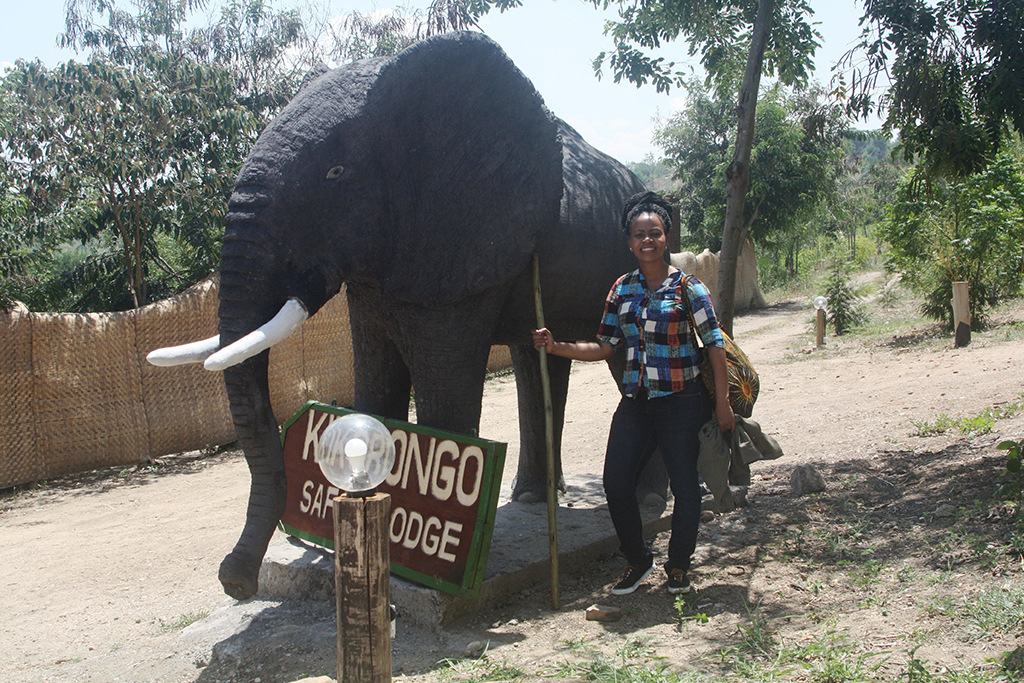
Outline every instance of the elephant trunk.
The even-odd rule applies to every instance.
[[[284,510],[286,489],[283,455],[277,422],[270,401],[268,377],[269,351],[265,350],[239,364],[224,369],[225,387],[238,440],[244,451],[251,478],[251,484],[245,525],[236,546],[220,565],[219,578],[226,593],[235,599],[244,600],[256,594],[260,567],[271,537]],[[220,298],[220,336],[224,347],[247,335],[268,320],[281,305],[280,296],[268,291],[273,261],[266,248],[255,237],[262,228],[255,219],[252,202],[237,202],[239,192],[237,188],[227,220],[222,256]]]
[[[225,371],[225,383],[237,436],[244,451],[251,478],[245,526],[232,552],[226,556],[220,567],[219,578],[227,595],[242,601],[257,593],[259,570],[269,542],[284,511],[286,492],[286,484],[282,449],[276,420],[270,404],[267,375],[269,352],[265,352]]]

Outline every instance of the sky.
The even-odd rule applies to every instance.
[[[656,122],[683,108],[683,93],[658,94],[652,85],[637,88],[629,83],[614,83],[608,74],[601,81],[596,78],[590,64],[596,55],[612,48],[611,40],[603,35],[604,20],[615,17],[612,11],[601,13],[585,0],[524,0],[522,7],[503,13],[495,12],[482,18],[481,26],[505,51],[537,88],[550,110],[576,128],[591,145],[624,162],[642,161],[648,153],[658,156],[660,151],[651,141]],[[0,63],[39,58],[50,67],[77,56],[73,52],[58,50],[55,38],[64,28],[64,0],[0,0]],[[815,59],[815,78],[827,85],[833,65],[858,37],[861,9],[851,0],[810,0],[823,40]],[[429,0],[389,3],[385,0],[331,0],[331,9],[340,14],[353,10],[364,12],[399,4],[427,7]],[[698,68],[698,58],[688,59],[684,42],[666,45],[658,54],[668,60]],[[293,0],[277,0],[273,5],[279,9],[297,5]],[[871,120],[860,127],[877,127],[878,122]]]

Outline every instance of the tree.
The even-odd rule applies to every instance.
[[[838,227],[846,238],[851,259],[858,259],[857,238],[858,231],[866,236],[873,234],[876,238],[876,253],[881,254],[881,238],[874,229],[886,218],[887,206],[893,202],[897,187],[906,169],[906,164],[891,156],[892,142],[869,136],[866,140],[848,140],[844,163],[846,171],[840,179],[839,189],[841,213],[837,215]]]
[[[161,287],[186,286],[213,268],[218,254],[219,221],[236,171],[257,129],[258,119],[234,99],[230,74],[183,59],[175,61],[165,52],[153,52],[133,71],[97,56],[87,64],[68,62],[49,71],[39,63],[19,63],[3,83],[17,101],[18,129],[6,140],[10,161],[18,168],[19,191],[33,203],[34,218],[46,217],[63,237],[93,246],[78,275],[116,275],[130,295],[130,307],[147,304],[151,270],[162,271]],[[157,239],[164,234],[176,244],[174,263]],[[78,301],[88,306],[93,296]]]
[[[683,75],[673,70],[676,65],[646,55],[643,50],[659,49],[661,43],[686,35],[691,55],[701,52],[701,61],[711,80],[724,84],[734,82],[737,74],[742,73],[736,107],[737,131],[731,160],[725,171],[727,182],[726,209],[723,223],[718,296],[715,305],[723,328],[731,334],[734,314],[736,271],[740,250],[746,236],[743,218],[749,181],[750,161],[760,79],[763,73],[776,76],[785,84],[806,82],[818,36],[807,21],[812,11],[805,0],[727,0],[664,2],[656,0],[616,0],[621,21],[610,23],[607,30],[615,40],[615,51],[610,57],[604,52],[594,62],[598,74],[607,57],[617,82],[624,77],[639,86],[651,81],[660,92],[682,83]],[[594,0],[595,5],[611,6],[613,0]]]
[[[920,161],[925,175],[962,178],[978,172],[998,156],[1008,127],[1024,133],[1024,0],[865,0],[861,42],[842,60],[850,75],[839,77],[837,92],[848,97],[849,108],[858,114],[885,113],[885,131],[898,133],[902,152],[908,161]],[[889,88],[879,97],[879,84],[886,82]]]
[[[474,25],[461,4],[453,0],[434,0],[424,21],[418,11],[396,10],[368,16],[353,14],[335,28],[323,17],[312,34],[297,10],[277,11],[265,0],[228,0],[209,26],[187,28],[191,16],[205,0],[132,0],[133,12],[120,8],[116,0],[69,0],[62,46],[90,53],[87,63],[68,62],[51,69],[22,62],[4,78],[0,98],[4,134],[0,157],[0,182],[5,193],[0,200],[0,300],[17,295],[36,308],[63,310],[110,310],[136,306],[183,289],[213,271],[219,260],[221,221],[237,170],[265,123],[286,104],[309,72],[326,69],[323,63],[394,54],[421,37],[453,27]]]
[[[843,147],[849,121],[836,106],[825,106],[822,88],[814,87],[804,91],[786,90],[777,84],[761,94],[752,144],[750,185],[743,218],[743,230],[758,244],[775,246],[786,241],[799,245],[798,237],[823,205],[835,205],[838,201],[838,183],[844,171]],[[730,97],[714,93],[698,80],[692,79],[685,84],[688,95],[686,109],[667,120],[656,133],[656,140],[680,179],[679,202],[685,225],[698,239],[698,246],[717,249],[725,211],[727,189],[724,170],[730,162],[730,130],[732,117]]]
[[[973,328],[977,329],[985,323],[985,312],[1000,301],[1019,293],[1024,256],[1020,250],[1024,240],[1024,165],[1011,154],[1003,152],[983,171],[962,179],[952,180],[928,178],[926,169],[915,169],[900,185],[894,205],[883,228],[890,247],[890,268],[902,272],[905,281],[926,296],[922,312],[952,328],[952,282],[969,281]]]
[[[652,153],[648,153],[641,162],[627,162],[627,167],[649,188],[663,194],[670,194],[673,190],[673,168],[664,160],[656,159]]]

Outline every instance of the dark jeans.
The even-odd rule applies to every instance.
[[[660,448],[675,500],[671,523],[671,535],[665,569],[679,568],[688,571],[696,544],[701,508],[701,498],[697,469],[699,449],[698,432],[713,415],[712,404],[702,381],[698,379],[689,383],[684,390],[664,397],[651,399],[623,397],[613,417],[608,441],[603,478],[610,515],[620,543],[620,550],[632,566],[647,566],[653,559],[653,553],[643,538],[642,523],[636,492],[638,478],[656,446]]]

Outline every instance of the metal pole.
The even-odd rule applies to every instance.
[[[558,558],[557,525],[556,511],[557,507],[553,434],[553,411],[546,348],[540,348],[540,372],[545,411],[545,434],[547,461],[547,498],[552,609],[559,609],[559,581]],[[538,329],[545,327],[540,280],[539,256],[534,252],[533,259],[533,276],[536,316]]]

